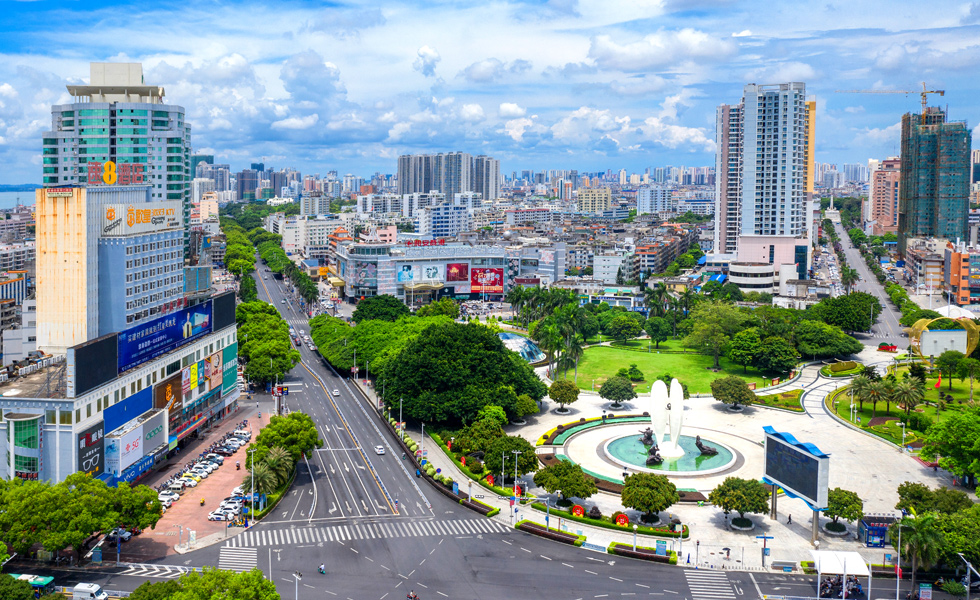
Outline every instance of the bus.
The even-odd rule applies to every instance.
[[[16,579],[26,581],[30,584],[33,590],[35,599],[42,596],[55,593],[56,589],[53,577],[30,575],[10,574]]]

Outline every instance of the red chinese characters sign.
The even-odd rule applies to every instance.
[[[92,185],[122,185],[141,184],[145,183],[144,174],[144,165],[137,163],[116,163],[111,160],[104,163],[87,162],[87,184]]]
[[[405,241],[405,246],[412,246],[416,247],[423,246],[445,246],[445,239],[441,239],[425,240],[409,240]]]
[[[472,268],[470,273],[471,275],[471,292],[478,293],[503,293],[503,268]]]

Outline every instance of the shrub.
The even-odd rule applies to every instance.
[[[917,431],[924,432],[933,424],[933,419],[925,414],[911,412],[906,421],[907,426],[913,430]]]
[[[834,373],[851,370],[857,367],[857,363],[854,361],[845,361],[836,363],[830,365],[830,371]]]
[[[601,511],[597,505],[593,505],[591,509],[590,509],[588,513],[588,517],[592,519],[601,519],[602,515]]]
[[[483,463],[475,459],[471,459],[467,461],[467,465],[472,473],[475,475],[479,475],[484,473],[484,468]],[[469,461],[472,460],[472,463]]]
[[[612,522],[615,523],[619,515],[623,515],[626,514],[622,512],[617,510],[612,513],[611,517],[610,517]]]
[[[826,528],[829,531],[836,532],[840,533],[846,531],[846,526],[844,523],[836,522],[827,523]]]
[[[743,527],[743,528],[752,526],[752,522],[749,518],[735,517],[732,520],[732,524],[737,527]]]
[[[961,583],[954,581],[946,581],[942,586],[943,591],[948,594],[955,597],[961,597],[966,595],[966,587]]]

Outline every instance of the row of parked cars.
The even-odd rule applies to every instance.
[[[209,452],[193,463],[177,478],[166,487],[158,493],[158,499],[165,509],[170,507],[172,503],[178,501],[188,488],[195,488],[201,480],[205,479],[223,465],[226,458],[231,456],[248,443],[251,437],[251,432],[247,430],[237,430],[224,438],[221,443],[211,447]]]

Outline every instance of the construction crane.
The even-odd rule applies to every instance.
[[[835,93],[859,93],[882,94],[913,94],[917,93],[921,95],[921,112],[920,117],[923,124],[925,123],[927,102],[927,94],[937,94],[944,97],[945,90],[927,90],[925,82],[922,82],[922,90],[858,90],[836,90]]]

